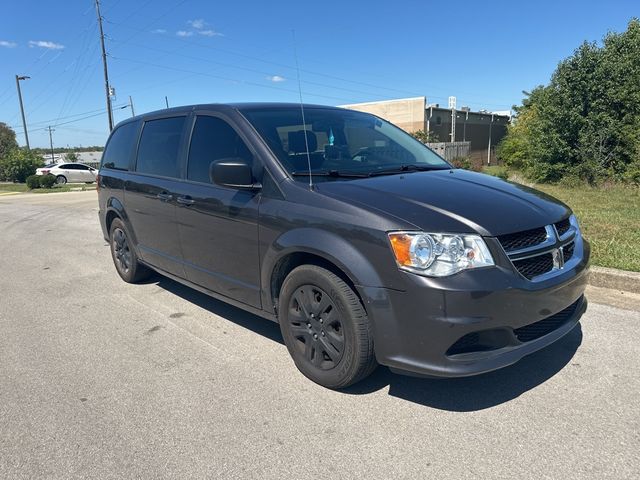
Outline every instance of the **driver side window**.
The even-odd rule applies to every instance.
[[[230,125],[220,118],[208,116],[197,116],[193,131],[189,151],[187,170],[187,180],[205,183],[210,183],[209,170],[211,162],[227,158],[240,158],[253,167],[253,155],[242,139]]]

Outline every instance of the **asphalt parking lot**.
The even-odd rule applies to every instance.
[[[0,196],[0,478],[258,478],[262,479],[363,478],[397,479],[526,478],[640,478],[640,421],[640,302],[626,301],[627,309],[604,305],[593,300],[580,325],[559,342],[506,369],[470,379],[426,380],[394,375],[382,367],[367,381],[344,392],[327,391],[305,379],[294,367],[283,344],[277,325],[226,305],[159,276],[142,285],[127,285],[118,278],[98,225],[96,192]],[[608,299],[608,292],[598,292],[595,299]]]

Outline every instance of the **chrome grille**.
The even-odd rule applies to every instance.
[[[547,237],[547,233],[545,227],[541,227],[525,231],[509,234],[499,236],[498,239],[506,252],[514,251],[534,246],[543,243]]]
[[[571,225],[570,222],[569,218],[568,218],[554,224],[559,237],[560,236],[561,238],[569,229]]]
[[[518,271],[529,280],[542,274],[550,272],[554,266],[554,262],[552,253],[547,253],[540,255],[531,257],[520,260],[515,260],[512,262]]]
[[[575,242],[571,242],[563,247],[564,261],[566,261],[572,258],[574,253],[575,247]]]
[[[522,276],[531,281],[540,281],[548,277],[554,272],[560,272],[565,266],[565,262],[571,262],[571,268],[581,259],[575,254],[582,255],[582,240],[577,222],[573,216],[561,221],[541,227],[514,233],[502,235],[497,238],[514,267]]]

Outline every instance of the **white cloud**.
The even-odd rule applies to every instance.
[[[191,31],[187,31],[181,30],[176,32],[176,35],[180,37],[189,37],[193,35],[193,32]]]
[[[151,33],[159,34],[163,34],[167,32],[167,30],[165,29],[155,29],[154,31],[153,29]]]
[[[201,35],[209,37],[220,36],[225,36],[221,33],[217,32],[214,30],[208,29],[210,30],[198,30],[197,33]]]
[[[286,78],[283,77],[279,75],[275,75],[271,76],[267,76],[266,79],[272,82],[273,82],[277,83],[286,81]]]
[[[37,47],[55,50],[60,50],[65,48],[64,45],[59,44],[49,41],[34,41],[32,40],[28,42],[30,48]]]
[[[189,20],[187,23],[192,27],[195,29],[200,30],[204,28],[207,24],[204,20],[205,19],[198,19],[194,20]]]
[[[2,40],[0,40],[0,47],[13,48],[17,46],[18,45],[14,42]]]

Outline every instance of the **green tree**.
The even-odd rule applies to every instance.
[[[433,132],[425,132],[424,130],[420,130],[415,132],[412,132],[409,134],[418,140],[423,143],[434,143],[440,141],[437,134]]]
[[[70,152],[65,155],[65,157],[66,161],[71,162],[77,162],[79,158],[77,154],[74,152]]]
[[[14,149],[18,148],[18,144],[16,140],[16,135],[14,130],[10,128],[7,124],[0,122],[0,159],[4,157],[8,152]]]
[[[548,85],[537,87],[526,95],[522,105],[516,108],[516,118],[498,149],[498,156],[508,164],[522,169],[530,178],[542,182],[556,181],[568,176],[595,183],[606,178],[621,179],[628,178],[640,170],[640,21],[633,19],[624,33],[607,33],[601,45],[585,42],[570,56],[558,65]]]
[[[27,177],[32,176],[43,163],[42,157],[35,153],[24,149],[16,149],[11,150],[11,151],[0,159],[0,179],[8,181],[21,182],[25,182]]]

